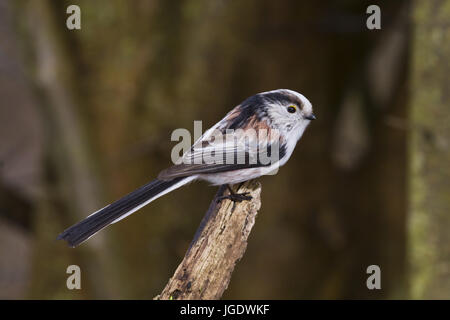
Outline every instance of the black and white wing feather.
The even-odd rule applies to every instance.
[[[255,115],[247,117],[247,121],[243,122],[241,115],[243,111],[241,106],[237,106],[218,123],[210,129],[194,143],[192,147],[176,162],[177,164],[164,170],[158,175],[158,179],[166,181],[176,178],[202,174],[212,174],[242,169],[262,167],[271,165],[270,164],[276,151],[278,158],[284,157],[285,147],[282,140],[267,124],[264,120],[257,119]],[[237,120],[241,126],[235,130]]]

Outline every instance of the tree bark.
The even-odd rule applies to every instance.
[[[218,197],[224,195],[226,188],[222,186],[213,200],[199,227],[189,248],[184,258],[160,295],[154,298],[164,300],[220,299],[229,284],[234,267],[243,256],[246,250],[248,238],[255,221],[261,202],[260,198],[261,184],[253,180],[233,189],[234,192],[241,193],[247,192],[252,196],[252,200],[235,203],[229,200],[217,201]]]
[[[450,1],[416,1],[414,11],[415,33],[413,37],[412,86],[411,113],[410,164],[410,191],[409,248],[411,297],[417,299],[448,299],[450,290],[450,270],[448,266],[450,258],[450,233],[448,232],[450,224],[450,166],[450,119],[449,106],[450,102],[449,85],[450,64],[448,58],[450,54],[450,27],[448,22],[450,15]]]

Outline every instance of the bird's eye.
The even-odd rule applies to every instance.
[[[297,109],[295,106],[292,105],[288,107],[287,110],[289,113],[295,113]]]

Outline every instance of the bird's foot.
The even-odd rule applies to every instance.
[[[221,196],[217,198],[217,202],[220,202],[225,199],[228,199],[234,202],[234,203],[237,202],[248,201],[252,200],[252,196],[249,196],[249,192],[245,192],[243,193],[229,193],[231,194]]]

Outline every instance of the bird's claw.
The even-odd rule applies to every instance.
[[[217,202],[221,202],[222,200],[227,199],[231,200],[233,202],[239,202],[252,200],[252,196],[249,196],[249,192],[246,192],[242,193],[234,193],[226,195],[221,196],[217,198]]]

